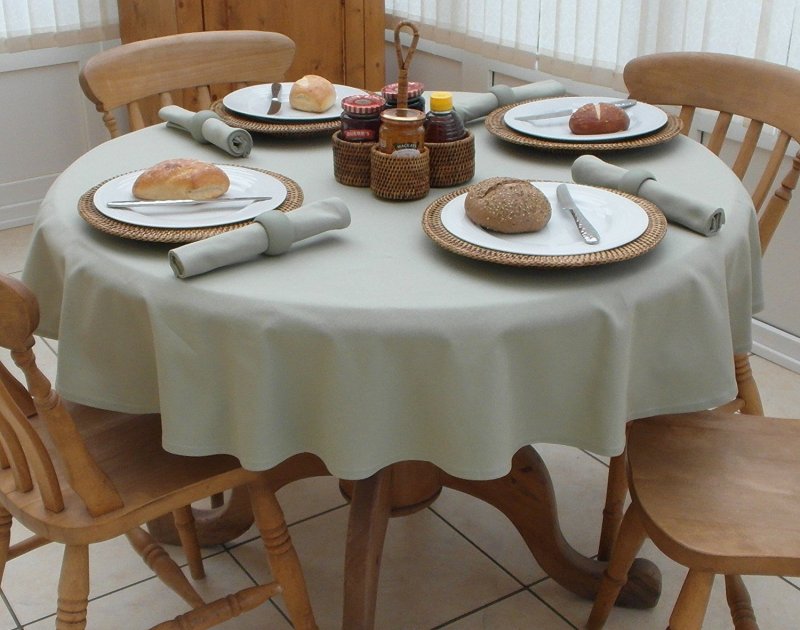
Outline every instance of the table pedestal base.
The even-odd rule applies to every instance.
[[[430,505],[444,487],[464,492],[497,508],[508,517],[522,536],[535,559],[549,576],[566,589],[586,599],[594,598],[606,564],[583,556],[573,549],[564,538],[559,525],[556,503],[551,480],[544,462],[533,447],[525,446],[514,455],[511,472],[502,478],[483,481],[466,480],[450,476],[428,462],[404,462],[391,465],[362,480],[341,482],[342,491],[351,501],[346,547],[343,622],[342,626],[351,630],[374,628],[378,581],[382,551],[389,517],[409,514]],[[634,562],[628,581],[618,597],[617,605],[634,608],[649,608],[655,606],[660,595],[661,573],[652,562],[640,558]],[[291,458],[273,470],[272,485],[275,490],[292,481],[303,478],[330,474],[317,456],[302,454]],[[210,522],[204,518],[197,518],[201,541],[209,541]],[[238,508],[229,512],[237,514],[239,529],[247,520],[246,511]],[[226,530],[217,526],[212,533],[218,535]]]

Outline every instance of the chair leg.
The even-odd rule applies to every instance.
[[[737,575],[725,575],[726,596],[735,630],[758,630],[758,626],[752,606],[750,597],[746,587],[741,577]]]
[[[202,556],[196,527],[193,512],[191,504],[178,509],[173,512],[173,517],[176,529],[190,569],[191,576],[196,580],[203,579],[205,575]]]
[[[194,609],[169,621],[164,622],[152,627],[150,630],[205,630],[220,624],[254,608],[264,603],[281,591],[280,587],[276,582],[249,588],[211,602],[198,609]]]
[[[668,630],[701,630],[715,576],[713,573],[694,570],[690,569],[683,584],[675,606],[670,617]]]
[[[626,454],[624,450],[623,453],[610,459],[605,503],[598,550],[598,560],[608,561],[611,556],[613,546],[618,534],[624,511],[624,505],[628,490],[626,467]]]
[[[612,609],[621,589],[626,583],[629,570],[646,537],[646,532],[640,518],[636,505],[632,504],[628,509],[623,517],[609,563],[604,572],[586,628],[590,630],[598,630],[603,627]]]
[[[735,376],[738,387],[738,396],[743,402],[742,413],[753,415],[763,415],[763,407],[759,391],[755,380],[752,373],[748,354],[735,354],[734,358]]]
[[[204,601],[191,584],[175,562],[150,534],[141,528],[137,527],[126,533],[127,538],[134,549],[142,558],[149,568],[158,576],[161,581],[178,595],[193,608],[198,608],[204,605]]]
[[[10,540],[12,521],[13,520],[11,515],[8,511],[1,507],[0,508],[0,584],[2,583],[2,579],[6,563],[9,558]]]
[[[64,552],[58,588],[58,601],[56,621],[56,630],[83,630],[86,626],[89,589],[89,558],[87,545],[66,545]]]
[[[282,510],[272,490],[266,474],[259,474],[256,479],[248,484],[255,521],[265,546],[271,571],[275,579],[282,588],[282,593],[290,619],[295,629],[312,630],[317,628],[298,556],[290,538]]]

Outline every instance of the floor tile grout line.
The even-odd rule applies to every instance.
[[[578,449],[580,450],[592,459],[598,462],[607,468],[609,468],[609,464],[601,459],[597,456],[590,452],[583,449]]]
[[[244,572],[254,585],[258,586],[260,583],[238,559],[230,550],[226,548],[225,551],[237,566]],[[269,602],[275,609],[285,620],[291,626],[291,621],[286,613],[278,606],[273,597],[270,597]],[[270,571],[270,578],[273,579],[271,567],[269,567]],[[258,536],[252,540],[259,540],[261,536]]]
[[[342,505],[333,507],[318,513],[304,517],[295,521],[287,522],[287,527],[289,530],[296,525],[302,524],[317,518],[348,507],[347,503]],[[234,543],[225,542],[221,543],[223,549],[230,551],[260,538],[260,535],[256,533],[252,537],[245,540],[241,540]]]
[[[529,592],[545,606],[566,623],[570,627],[574,630],[578,630],[578,628],[557,609],[542,596],[532,590],[532,587],[548,581],[552,581],[552,578],[547,577],[537,582],[526,589]]]
[[[0,587],[0,597],[4,603],[11,616],[13,621],[16,625],[16,628],[13,630],[18,630],[23,627],[16,614],[12,607],[10,602],[6,596],[4,591]]]
[[[516,582],[523,588],[526,587],[525,583],[517,577],[496,559],[464,533],[460,530],[446,518],[435,510],[431,505],[427,509],[444,522],[449,527],[477,550]]]
[[[430,630],[436,630],[446,627],[463,619],[467,618],[476,613],[482,610],[485,610],[520,593],[525,593],[528,589],[522,587],[483,605],[459,615],[449,620],[430,628]]]
[[[788,584],[796,590],[800,591],[800,585],[797,584],[793,582],[786,576],[779,576],[781,580],[785,581]],[[791,577],[799,577],[797,576],[788,576]]]

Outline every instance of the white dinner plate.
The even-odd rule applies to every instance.
[[[108,208],[107,203],[112,201],[133,200],[132,185],[142,170],[125,174],[105,182],[94,194],[93,201],[98,211],[108,217],[124,223],[146,227],[171,228],[199,228],[231,224],[252,219],[260,213],[276,208],[282,204],[287,195],[287,189],[281,181],[271,175],[249,168],[220,164],[219,166],[230,178],[230,188],[220,199],[245,196],[268,196],[272,199],[242,207],[227,208],[204,204],[200,206],[160,206],[157,211],[153,208],[149,208],[146,214],[123,208]]]
[[[610,142],[638,137],[655,132],[664,126],[668,120],[667,113],[655,106],[640,102],[626,110],[631,121],[628,130],[605,134],[573,134],[569,127],[569,116],[532,121],[518,120],[522,117],[567,109],[576,109],[588,103],[610,102],[620,100],[613,97],[559,97],[521,104],[508,110],[504,116],[504,123],[513,130],[525,135],[548,140],[564,142]]]
[[[279,97],[282,105],[279,111],[271,115],[267,113],[272,99],[271,84],[262,84],[250,86],[232,92],[223,97],[223,105],[232,112],[256,119],[274,122],[317,122],[336,119],[342,115],[341,100],[348,96],[365,93],[363,89],[335,84],[336,99],[331,108],[321,113],[306,112],[292,108],[289,103],[289,96],[293,82],[284,82]]]
[[[448,202],[441,210],[441,223],[450,233],[464,241],[484,248],[510,253],[540,256],[562,256],[594,253],[619,247],[633,241],[644,233],[648,226],[649,220],[645,210],[632,200],[604,189],[576,184],[568,185],[575,202],[600,235],[600,244],[590,245],[583,241],[570,214],[560,208],[556,196],[556,188],[561,182],[538,182],[531,182],[546,195],[552,207],[551,219],[543,229],[537,232],[517,234],[505,234],[487,230],[475,224],[466,216],[464,203],[467,193],[458,196]]]

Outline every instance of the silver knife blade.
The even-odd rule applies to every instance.
[[[570,213],[584,241],[588,244],[594,245],[599,243],[600,239],[598,232],[586,218],[582,213],[575,203],[566,184],[560,184],[556,190],[558,201],[562,208]]]
[[[522,121],[534,121],[568,116],[575,112],[577,108],[573,108],[569,109],[565,109],[539,114],[516,117],[515,120]],[[615,101],[608,103],[624,109],[634,106],[638,102],[635,100],[627,99],[625,100]]]
[[[278,112],[281,108],[281,102],[279,96],[282,87],[280,82],[274,82],[271,86],[272,99],[267,114],[274,114]]]
[[[272,199],[268,196],[257,196],[255,197],[232,197],[203,200],[183,199],[159,200],[129,200],[109,201],[105,205],[110,208],[123,208],[146,207],[175,205],[182,206],[190,206],[210,204],[217,205],[224,205],[234,201],[240,203],[244,202],[249,203]]]

